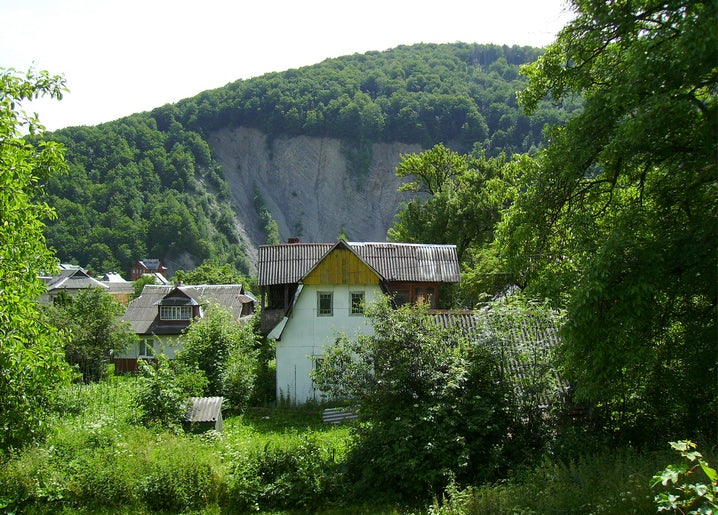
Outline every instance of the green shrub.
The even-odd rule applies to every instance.
[[[498,513],[526,514],[563,513],[621,514],[628,513],[654,513],[655,509],[648,485],[648,480],[656,466],[663,458],[664,454],[642,453],[629,449],[605,449],[599,453],[582,456],[566,462],[546,460],[538,465],[515,470],[509,479],[492,484],[473,486],[462,490],[448,489],[444,497],[436,500],[430,508],[432,514],[466,513],[471,514]]]
[[[651,481],[651,487],[655,489],[660,483],[664,489],[654,497],[659,511],[675,511],[693,514],[718,512],[718,474],[696,449],[696,444],[689,441],[670,442],[671,447],[684,458],[684,462],[678,465],[668,465],[665,469],[654,476]]]
[[[399,494],[407,498],[427,498],[431,493],[443,490],[452,475],[462,485],[494,477],[502,461],[504,449],[513,418],[507,385],[501,380],[499,361],[490,348],[467,341],[461,333],[439,327],[428,314],[427,306],[405,306],[398,309],[391,308],[387,299],[366,308],[375,332],[374,336],[341,337],[324,352],[322,365],[313,374],[319,389],[336,398],[350,398],[358,407],[360,418],[364,423],[356,426],[356,436],[347,463],[349,475],[359,494],[376,491]]]
[[[338,478],[334,455],[310,438],[302,438],[299,443],[288,448],[273,447],[268,445],[259,449],[234,451],[227,457],[231,464],[223,484],[222,503],[240,510],[279,509],[300,508],[305,510],[319,506],[334,493]]]
[[[186,508],[197,509],[208,504],[214,486],[212,482],[212,470],[207,464],[197,463],[190,461],[179,463],[175,460],[169,461],[156,461],[148,475],[143,478],[138,487],[139,491],[139,497],[151,510],[163,510],[173,512],[181,511]]]
[[[159,355],[156,363],[148,363],[142,360],[138,361],[141,376],[138,380],[138,386],[135,396],[135,403],[139,409],[137,421],[147,426],[156,425],[167,427],[179,427],[187,411],[188,397],[201,395],[207,382],[202,372],[194,370],[181,363],[170,363],[166,356]]]

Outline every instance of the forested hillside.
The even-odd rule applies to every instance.
[[[57,219],[49,223],[45,235],[61,260],[90,267],[94,271],[118,270],[125,273],[137,258],[160,257],[173,269],[188,269],[208,259],[230,263],[245,273],[251,273],[253,250],[257,245],[293,235],[312,238],[335,238],[341,225],[357,241],[386,233],[400,196],[377,200],[390,211],[381,220],[372,220],[372,231],[351,226],[354,213],[376,211],[363,178],[371,174],[376,185],[395,184],[394,171],[402,152],[420,150],[441,142],[466,153],[476,146],[489,155],[531,152],[541,146],[543,125],[567,119],[564,108],[543,103],[530,119],[519,112],[515,94],[527,84],[519,74],[520,64],[532,62],[540,55],[540,49],[458,43],[449,45],[423,44],[327,60],[315,65],[241,80],[182,101],[97,126],[66,128],[50,135],[66,146],[70,173],[53,177],[46,186],[49,204],[57,210]],[[280,140],[300,147],[336,145],[341,159],[322,164],[309,155],[299,159],[291,152],[285,155],[286,167],[277,161],[275,142]],[[319,169],[311,181],[337,183],[342,191],[324,187],[308,191],[282,190],[272,199],[273,187],[261,174],[279,173],[286,184],[306,182],[306,168]],[[251,129],[261,143],[244,149],[235,160],[217,158],[240,150],[219,145],[220,135],[234,134],[239,129]],[[310,196],[313,205],[323,206],[313,221],[297,219],[307,208]],[[258,159],[264,160],[249,180],[246,170],[226,168],[230,166],[252,168]],[[317,227],[317,218],[335,217],[337,226]]]

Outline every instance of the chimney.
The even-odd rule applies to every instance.
[[[288,239],[288,244],[296,244],[300,243],[300,238],[298,237],[291,237],[289,238]]]

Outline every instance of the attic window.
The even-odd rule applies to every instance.
[[[160,308],[160,320],[192,320],[193,311],[192,306],[173,306],[162,305]]]

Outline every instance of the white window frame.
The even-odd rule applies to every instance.
[[[327,291],[317,291],[317,316],[324,317],[329,317],[333,316],[333,292]],[[329,301],[329,306],[328,310],[322,308],[322,299],[328,297]]]
[[[183,305],[179,306],[173,305],[160,305],[160,320],[173,321],[181,321],[192,320],[193,308],[191,305]]]
[[[139,343],[138,353],[138,357],[155,357],[154,350],[154,339],[148,339],[142,338]],[[148,349],[153,349],[149,354]]]

